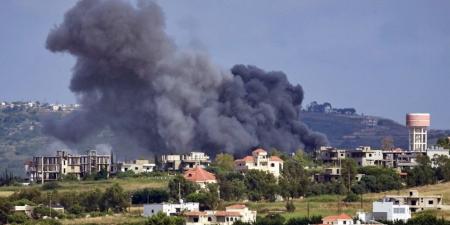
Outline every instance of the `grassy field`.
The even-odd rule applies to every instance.
[[[287,218],[308,216],[308,210],[310,216],[317,215],[325,216],[335,214],[342,212],[352,215],[361,210],[361,202],[345,203],[341,201],[345,196],[333,195],[322,195],[301,199],[296,199],[293,201],[296,208],[294,212],[289,213],[285,211],[285,202],[251,202],[245,203],[252,209],[257,210],[259,216],[263,216],[269,213],[279,213]],[[58,191],[86,191],[96,189],[94,188],[104,189],[116,183],[120,185],[126,190],[130,191],[145,188],[166,188],[168,183],[168,178],[163,178],[145,177],[141,178],[114,179],[99,181],[62,182]],[[133,206],[131,211],[121,215],[77,219],[69,220],[62,220],[63,224],[110,224],[137,223],[146,219],[139,216],[143,210],[142,206]],[[450,204],[450,182],[433,185],[430,185],[414,188],[424,195],[443,194],[444,204]],[[363,199],[362,210],[366,211],[370,211],[372,206],[372,201],[382,198],[385,194],[407,194],[408,189],[402,189],[404,190],[379,193],[364,194]],[[2,187],[0,190],[0,197],[7,196],[20,189],[30,187]],[[431,213],[439,217],[450,219],[450,211],[430,211],[426,213]],[[233,203],[224,203],[227,205]]]
[[[116,183],[120,185],[127,191],[131,191],[139,189],[148,188],[166,188],[170,177],[140,177],[138,178],[131,178],[113,179],[94,181],[83,181],[63,182],[59,182],[60,186],[57,190],[62,192],[67,191],[86,191],[93,190],[97,188],[103,190],[111,186]],[[22,186],[16,186],[0,187],[0,197],[6,197],[17,191],[25,188],[40,187],[43,185],[37,184],[28,187]]]
[[[111,216],[98,217],[86,218],[82,218],[67,220],[61,220],[61,223],[64,225],[86,224],[98,224],[111,225],[128,223],[129,224],[138,223],[142,222],[146,220],[145,218],[140,216],[126,215],[113,215]]]
[[[289,213],[285,211],[285,202],[259,202],[247,203],[251,208],[258,211],[258,215],[265,215],[272,212],[280,213],[286,218],[307,216],[309,207],[309,216],[318,215],[325,216],[335,214],[339,212],[347,213],[354,216],[356,212],[361,210],[366,211],[371,211],[373,201],[377,200],[388,194],[397,194],[406,195],[409,189],[398,190],[380,193],[363,194],[362,208],[361,206],[361,202],[345,203],[339,200],[344,198],[344,196],[332,195],[324,195],[302,199],[296,199],[293,201],[296,208],[294,212]],[[437,184],[413,188],[413,189],[418,190],[421,195],[429,195],[442,194],[443,196],[444,204],[450,204],[450,182]],[[430,211],[426,213],[431,213],[439,217],[443,217],[450,220],[450,211],[441,210],[439,211]]]

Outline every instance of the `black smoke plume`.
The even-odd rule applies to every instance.
[[[323,135],[311,131],[300,121],[299,112],[303,97],[302,86],[290,84],[284,72],[266,72],[254,66],[236,65],[229,71],[224,71],[210,62],[208,56],[196,52],[179,50],[165,32],[165,21],[160,7],[153,2],[139,1],[136,6],[120,0],[82,0],[66,13],[63,23],[53,29],[49,34],[47,40],[47,48],[53,52],[67,52],[76,57],[70,88],[77,96],[82,106],[80,111],[75,112],[61,120],[53,120],[46,124],[46,132],[66,142],[77,142],[95,134],[105,128],[112,130],[117,138],[125,138],[133,140],[144,148],[156,153],[171,151],[184,152],[192,150],[201,150],[211,153],[222,151],[235,152],[246,150],[254,146],[259,146],[290,151],[300,148],[313,149],[327,142]]]

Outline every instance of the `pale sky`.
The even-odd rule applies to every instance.
[[[209,53],[215,63],[224,69],[236,64],[252,64],[267,70],[283,70],[292,82],[301,84],[305,91],[305,103],[315,100],[320,102],[327,101],[338,107],[354,107],[365,114],[383,116],[404,123],[405,112],[431,112],[433,128],[450,129],[450,94],[448,90],[450,79],[450,1],[381,0],[365,1],[329,1],[321,0],[299,1],[240,0],[214,1],[203,0],[185,1],[164,0],[159,2],[167,18],[167,31],[181,48],[195,48]],[[66,54],[53,54],[45,49],[45,39],[50,29],[62,21],[64,13],[77,1],[45,0],[40,1],[20,0],[3,0],[0,9],[0,100],[37,100],[49,102],[72,103],[77,100],[68,89],[74,58]]]

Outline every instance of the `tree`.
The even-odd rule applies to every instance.
[[[276,195],[279,191],[276,178],[271,174],[264,171],[254,170],[248,170],[244,178],[244,181],[248,191],[248,196],[250,200],[255,201],[264,199],[274,201]]]
[[[161,212],[149,218],[145,223],[145,225],[183,225],[184,223],[184,219],[180,217],[174,216],[170,216],[170,217],[165,214]]]
[[[84,207],[87,212],[91,212],[100,210],[101,203],[103,194],[101,190],[100,192],[100,189],[95,189],[95,190],[84,192],[79,196],[81,206]]]
[[[219,203],[219,199],[218,194],[219,194],[218,189],[218,185],[216,184],[208,184],[208,188],[206,189],[202,189],[198,192],[196,192],[189,194],[185,199],[189,202],[199,202],[200,206],[200,210],[211,210],[216,209]]]
[[[169,195],[168,191],[161,189],[152,189],[146,188],[134,192],[132,196],[132,203],[134,204],[155,203],[160,203],[165,202],[169,200]]]
[[[390,150],[394,149],[394,140],[392,136],[387,136],[383,138],[381,142],[381,146],[382,150]]]
[[[186,180],[183,176],[179,175],[178,175],[173,178],[173,179],[169,181],[168,187],[169,189],[169,195],[172,200],[179,200],[179,197],[184,198],[191,193],[195,192],[201,188],[196,184],[192,182]],[[181,196],[178,195],[181,194]]]
[[[450,149],[450,138],[448,137],[442,137],[438,139],[436,144],[441,147],[445,148],[446,149]]]
[[[126,194],[121,186],[117,184],[114,184],[114,185],[106,189],[102,197],[100,207],[102,211],[108,211],[111,209],[114,213],[123,212],[129,205],[129,199],[127,194]]]
[[[218,174],[219,186],[221,198],[227,201],[236,201],[244,199],[246,196],[247,189],[244,181],[244,177],[242,174],[235,172],[229,172],[231,173],[223,174]]]
[[[354,180],[357,173],[357,167],[356,162],[352,159],[343,159],[341,163],[341,175],[343,179],[345,187],[347,188],[348,192],[350,192],[350,189],[352,185],[353,180]]]
[[[292,198],[297,198],[305,195],[308,187],[309,181],[307,174],[300,162],[296,160],[291,159],[284,162],[284,166],[282,171],[282,175],[279,181],[280,188],[282,193],[283,197]]]
[[[13,206],[9,200],[4,198],[0,198],[0,224],[6,224],[8,221],[8,214],[9,216],[13,209]]]
[[[225,153],[219,153],[221,154],[217,154],[214,161],[211,166],[216,167],[217,167],[223,171],[232,171],[234,168],[234,159],[233,155]]]
[[[435,183],[436,179],[434,171],[432,167],[431,166],[431,161],[428,156],[424,156],[420,155],[416,158],[418,165],[416,166],[411,170],[407,171],[408,175],[407,180],[407,184],[410,186],[417,186]]]

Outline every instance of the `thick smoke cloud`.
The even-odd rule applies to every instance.
[[[46,123],[46,132],[66,142],[77,142],[100,131],[106,127],[112,130],[117,137],[131,139],[150,151],[158,153],[171,151],[184,152],[194,150],[202,150],[212,153],[222,151],[234,152],[243,151],[255,146],[260,146],[290,151],[300,148],[312,149],[326,143],[326,139],[321,135],[310,131],[299,119],[299,111],[303,96],[302,86],[290,84],[284,72],[266,72],[254,66],[235,65],[230,71],[223,71],[212,63],[206,55],[200,53],[179,50],[165,32],[164,16],[159,6],[152,2],[141,1],[135,6],[123,1],[83,0],[66,13],[63,23],[53,29],[47,37],[47,48],[54,52],[67,52],[76,57],[77,61],[74,67],[70,88],[79,98],[82,108],[62,120],[54,120]]]

